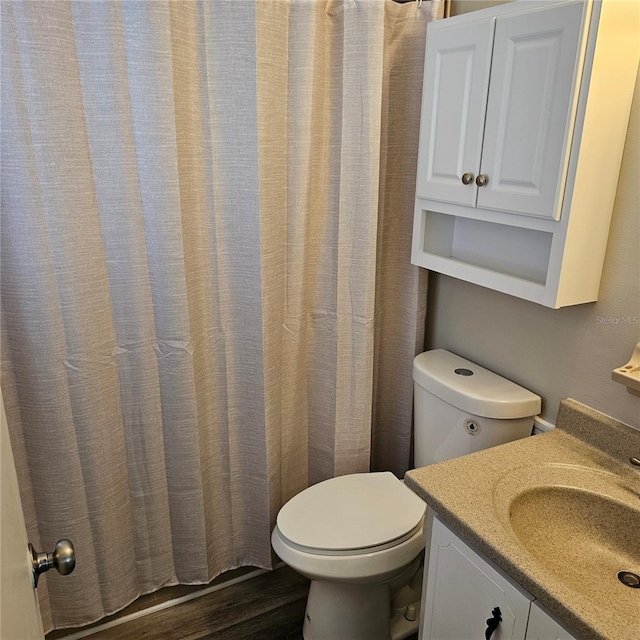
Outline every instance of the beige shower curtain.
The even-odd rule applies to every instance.
[[[426,24],[443,12],[440,1],[397,5],[390,0],[270,1],[30,1],[2,2],[2,216],[1,220],[2,384],[30,538],[38,549],[50,549],[59,537],[72,537],[79,561],[73,575],[43,577],[38,590],[46,629],[82,625],[119,609],[139,595],[173,583],[206,583],[223,571],[241,566],[271,567],[270,532],[280,505],[310,484],[343,473],[389,468],[400,475],[410,464],[412,356],[423,346],[425,279],[409,262],[419,105]]]

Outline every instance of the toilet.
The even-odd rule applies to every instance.
[[[400,640],[416,632],[418,626],[422,576],[421,565],[425,543],[425,503],[390,472],[345,475],[321,482],[306,489],[287,502],[280,511],[272,535],[272,545],[277,555],[288,565],[311,580],[303,628],[304,640]],[[531,435],[534,417],[540,412],[541,401],[538,396],[508,380],[450,352],[439,349],[419,354],[414,361],[414,435],[415,467],[425,466]]]

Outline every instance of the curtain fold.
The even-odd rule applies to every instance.
[[[425,13],[412,2],[410,7],[391,3],[386,4],[382,90],[379,195],[377,236],[373,414],[371,467],[373,471],[390,470],[401,478],[412,463],[412,411],[413,391],[412,358],[424,350],[427,280],[427,271],[412,266],[410,261],[421,104],[426,25],[434,16],[441,17],[443,6],[432,5]]]
[[[189,1],[34,1],[2,3],[2,179],[1,256],[2,386],[29,534],[36,548],[49,548],[63,535],[74,539],[78,560],[76,571],[62,581],[44,577],[38,590],[46,630],[89,623],[164,585],[206,583],[224,571],[241,566],[271,567],[270,534],[279,506],[308,485],[341,474],[387,468],[400,475],[409,467],[411,432],[411,359],[422,346],[426,294],[424,277],[408,263],[426,23],[442,15],[442,2],[398,5],[389,0]]]

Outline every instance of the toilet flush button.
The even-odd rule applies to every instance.
[[[474,374],[472,370],[465,368],[458,368],[454,370],[455,374],[463,376],[471,376]]]
[[[465,428],[469,434],[474,435],[478,433],[480,428],[479,424],[476,421],[472,420],[467,420],[465,423]]]

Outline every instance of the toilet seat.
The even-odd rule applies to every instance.
[[[280,511],[277,518],[277,527],[279,534],[290,547],[309,554],[326,555],[355,555],[373,553],[401,544],[416,534],[422,526],[426,504],[390,472],[353,474],[330,479],[308,488],[290,500]]]

